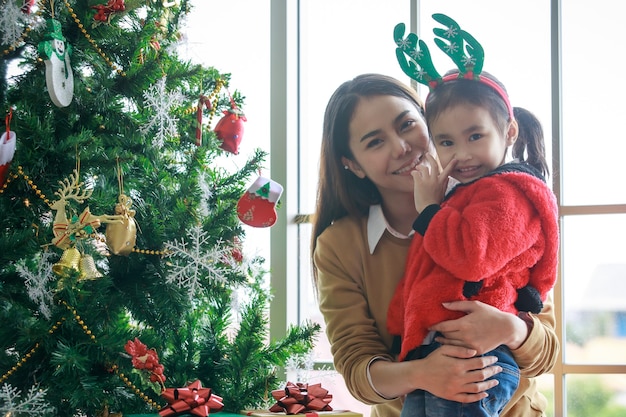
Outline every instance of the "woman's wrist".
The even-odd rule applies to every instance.
[[[369,365],[370,376],[369,374],[371,387],[381,398],[388,399],[394,399],[404,395],[421,387],[415,386],[416,381],[421,380],[417,376],[421,367],[419,365],[422,360],[398,362],[385,360],[372,360]]]
[[[534,325],[534,321],[530,313],[526,312],[519,312],[517,316],[513,316],[514,324],[515,328],[512,333],[514,336],[512,341],[508,344],[507,344],[510,349],[515,350],[520,348],[524,343],[526,341],[532,330]]]

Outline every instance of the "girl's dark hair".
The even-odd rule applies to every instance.
[[[461,79],[448,81],[436,87],[427,97],[425,105],[426,111],[426,119],[428,127],[445,109],[458,104],[468,104],[478,106],[487,109],[498,127],[505,131],[510,120],[506,104],[500,95],[492,88],[486,84],[473,80]],[[512,156],[520,161],[524,161],[539,170],[544,177],[549,176],[549,167],[546,159],[545,150],[544,132],[540,122],[532,112],[520,107],[514,107],[513,112],[519,128],[518,137],[512,149]],[[497,83],[506,92],[504,85],[492,75],[483,71],[482,75]],[[458,70],[452,70],[445,75],[458,73]]]
[[[375,185],[367,178],[360,179],[349,170],[344,169],[342,158],[354,159],[349,146],[349,126],[356,107],[363,98],[377,96],[393,96],[406,99],[414,103],[423,115],[423,104],[413,89],[392,77],[379,74],[363,74],[341,84],[332,95],[327,105],[324,115],[316,209],[312,221],[313,225],[311,247],[311,257],[314,254],[318,237],[333,222],[347,215],[362,216],[367,214],[370,206],[382,202],[381,196]],[[313,280],[317,282],[317,270],[313,264]]]

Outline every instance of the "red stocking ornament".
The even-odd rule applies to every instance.
[[[238,218],[245,224],[255,227],[270,227],[276,222],[277,216],[275,208],[283,190],[281,185],[270,179],[260,176],[248,189],[238,202],[237,207]]]
[[[8,175],[10,164],[13,159],[16,147],[16,133],[10,130],[10,122],[12,115],[12,110],[6,117],[6,130],[0,138],[0,187],[4,186]]]

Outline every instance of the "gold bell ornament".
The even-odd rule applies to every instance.
[[[133,250],[136,244],[137,226],[134,217],[135,211],[130,208],[132,204],[132,199],[122,193],[119,195],[118,202],[115,207],[115,211],[116,215],[121,216],[121,222],[117,223],[108,223],[105,231],[106,243],[110,251],[116,255],[128,256]]]
[[[103,275],[97,268],[94,260],[92,256],[88,254],[83,254],[80,259],[80,273],[79,280],[86,280],[95,279],[103,277]]]
[[[74,247],[69,248],[65,249],[59,261],[52,266],[52,271],[58,276],[62,278],[68,277],[72,271],[80,272],[81,255],[78,249]]]

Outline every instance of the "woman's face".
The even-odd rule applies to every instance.
[[[356,175],[361,178],[367,177],[374,183],[385,200],[395,193],[413,193],[413,180],[410,173],[418,164],[428,164],[424,154],[428,151],[434,154],[434,150],[431,146],[425,121],[413,102],[407,99],[394,96],[373,96],[363,98],[356,107],[349,127],[349,146],[355,160],[343,159],[343,163]]]

